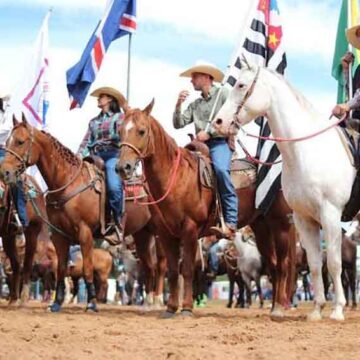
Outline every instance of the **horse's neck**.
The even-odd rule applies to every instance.
[[[267,113],[268,122],[273,136],[276,137],[292,139],[308,135],[322,129],[328,125],[325,120],[319,114],[315,112],[305,100],[300,98],[289,86],[285,81],[270,73],[265,76],[272,76],[268,83],[271,89],[272,95],[272,104],[270,109]],[[292,157],[293,143],[289,142],[282,142],[277,144],[284,158],[288,155]],[[302,142],[298,142],[299,146],[307,146],[306,141]]]
[[[145,170],[146,176],[149,183],[150,187],[157,187],[165,188],[168,184],[169,176],[170,178],[172,172],[177,153],[180,149],[176,145],[174,141],[166,134],[164,129],[163,129],[158,125],[152,124],[152,132],[154,137],[153,154],[148,158],[144,160]]]
[[[51,138],[46,135],[41,133],[39,137],[42,149],[37,165],[41,174],[44,179],[47,186],[49,190],[53,190],[61,187],[68,183],[71,178],[76,170],[73,164],[69,163],[65,157],[60,156],[57,149],[56,150],[55,145]]]

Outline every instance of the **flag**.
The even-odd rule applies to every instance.
[[[223,81],[223,85],[231,89],[235,84],[239,76],[239,72],[241,68],[240,60],[243,54],[249,61],[263,67],[267,67],[283,74],[287,65],[287,61],[282,39],[283,35],[281,23],[280,13],[277,0],[257,0],[254,13],[249,20],[249,25],[245,32],[244,41],[240,46],[228,71]],[[281,189],[281,176],[282,164],[280,163],[270,167],[262,165],[258,167],[257,187],[255,203],[256,207],[264,213],[268,211],[276,194]],[[276,162],[281,160],[281,155],[277,147],[275,142],[269,141],[259,140],[257,150],[257,156],[261,162]],[[270,128],[265,118],[256,120],[260,125],[260,136],[271,136]]]
[[[33,49],[33,53],[28,64],[25,71],[25,75],[21,82],[20,88],[16,90],[17,100],[21,100],[21,110],[30,124],[39,129],[44,128],[47,124],[47,116],[49,105],[49,68],[48,45],[48,24],[51,11],[49,11],[44,19]],[[18,107],[20,105],[15,103],[14,108]]]
[[[341,59],[349,49],[349,44],[346,37],[346,29],[353,26],[358,25],[359,8],[358,4],[358,0],[347,0],[343,0],[340,12],[337,33],[332,69],[332,76],[338,81],[338,85],[337,102],[342,103],[347,102],[348,98],[347,92],[345,86],[345,81],[342,70]],[[352,50],[355,59],[352,68],[352,75],[354,76],[357,68],[360,63],[360,52],[358,49],[352,48]],[[349,1],[350,1],[351,13],[352,14],[348,14],[349,8]]]
[[[86,46],[79,62],[67,71],[66,75],[67,79],[67,87],[71,101],[70,109],[82,106],[92,83],[93,83],[100,68],[105,54],[111,42],[122,36],[133,33],[136,29],[136,0],[109,0],[106,7],[104,15],[96,27]]]

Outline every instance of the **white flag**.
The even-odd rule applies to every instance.
[[[48,46],[48,23],[51,12],[50,10],[45,17],[35,43],[31,57],[29,62],[25,69],[24,77],[21,81],[20,85],[15,94],[14,101],[12,105],[16,113],[23,112],[28,122],[35,127],[39,129],[45,128],[47,124],[47,120],[46,116],[49,105],[49,69]]]

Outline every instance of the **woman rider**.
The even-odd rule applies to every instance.
[[[88,130],[79,148],[78,153],[83,157],[91,155],[99,156],[104,161],[106,177],[107,194],[112,215],[114,222],[108,229],[105,238],[110,244],[118,244],[122,241],[123,231],[122,217],[123,213],[123,191],[121,179],[115,170],[116,163],[118,158],[120,137],[119,138],[118,128],[123,120],[124,114],[120,111],[120,107],[124,108],[126,101],[123,95],[117,90],[111,87],[100,87],[90,94],[98,99],[98,107],[102,110],[99,114],[89,122]]]

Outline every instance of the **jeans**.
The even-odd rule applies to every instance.
[[[22,180],[18,180],[15,185],[11,185],[10,188],[11,188],[11,192],[20,221],[23,226],[24,227],[28,226],[28,219],[26,209],[26,202],[24,189]],[[4,158],[6,153],[5,149],[0,148],[0,163]]]
[[[123,210],[123,191],[121,178],[120,178],[115,169],[118,158],[119,151],[116,148],[115,150],[110,149],[94,153],[95,155],[101,157],[105,164],[106,181],[107,193],[109,201],[109,205],[113,215],[115,221],[118,222],[121,218]]]
[[[220,195],[223,214],[226,224],[236,228],[238,219],[238,198],[233,184],[231,180],[230,172],[231,164],[232,151],[227,143],[226,139],[209,139],[206,143],[210,150],[210,154],[217,181],[218,188]]]
[[[210,266],[211,270],[216,274],[217,274],[219,267],[219,258],[217,252],[220,244],[216,243],[212,245],[209,250]]]
[[[74,264],[75,263],[77,258],[77,253],[82,250],[81,249],[80,245],[76,244],[78,245],[73,245],[69,247],[69,256],[70,262],[71,260]]]

